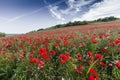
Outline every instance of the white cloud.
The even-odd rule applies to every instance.
[[[0,17],[0,20],[4,21],[8,21],[9,19],[4,17]]]
[[[64,20],[66,19],[62,17],[65,17],[67,15],[73,16],[77,14],[76,13],[80,12],[82,9],[82,7],[91,3],[96,0],[67,0],[66,3],[68,7],[65,9],[60,9],[60,7],[56,5],[54,6],[51,5],[49,9],[52,14],[53,15],[55,15],[53,16],[60,20]]]
[[[92,20],[105,17],[111,16],[120,17],[120,5],[119,0],[104,0],[101,2],[97,3],[90,7],[92,8],[87,12],[84,14],[83,14],[81,18],[76,18],[72,21],[79,20]]]
[[[81,11],[82,7],[89,4],[95,0],[86,0],[88,1],[84,0],[76,0],[78,1],[74,0],[68,0],[67,4],[68,6],[68,8],[64,10],[62,10],[60,11],[64,14],[74,14]]]
[[[51,15],[58,19],[63,21],[64,20],[65,20],[62,16],[58,11],[58,6],[53,6],[55,7],[50,7],[50,12],[53,14]]]

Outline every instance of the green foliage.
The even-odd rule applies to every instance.
[[[100,18],[96,20],[90,21],[79,21],[69,22],[64,24],[60,24],[50,27],[46,29],[40,29],[36,31],[39,31],[51,29],[55,29],[60,28],[73,26],[84,25],[92,23],[102,22],[106,22],[118,20],[118,19],[120,19],[113,16],[109,16],[111,17]]]
[[[110,17],[100,18],[95,21],[98,22],[103,22],[114,21],[118,19],[119,18],[116,18],[113,16]]]
[[[0,33],[0,37],[5,37],[5,33]]]
[[[45,29],[42,28],[40,29],[36,30],[38,31],[41,31]]]
[[[88,24],[88,21],[76,21],[72,22],[69,22],[65,24],[60,24],[53,26],[47,29],[53,29],[66,27],[75,26],[80,25],[84,25]]]

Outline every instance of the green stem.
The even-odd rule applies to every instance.
[[[98,60],[95,60],[97,61],[93,61],[95,62],[91,64],[87,72],[88,75],[90,71],[90,70]]]

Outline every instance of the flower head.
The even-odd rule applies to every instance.
[[[104,57],[100,54],[95,54],[95,57],[100,60],[104,59],[102,58]]]
[[[120,62],[116,62],[116,64],[115,64],[118,69],[120,69]]]

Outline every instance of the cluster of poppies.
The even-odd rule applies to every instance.
[[[108,26],[105,29],[100,27],[100,29],[97,27],[91,28],[88,25],[86,29],[78,28],[75,27],[73,30],[69,28],[68,29],[60,30],[53,30],[40,32],[29,34],[19,36],[4,38],[0,38],[0,79],[3,80],[9,80],[7,79],[14,80],[18,79],[24,80],[28,80],[26,79],[33,80],[58,80],[63,78],[66,80],[108,80],[112,79],[115,80],[119,80],[120,78],[120,32],[114,29]],[[90,29],[89,32],[87,28],[90,28]],[[101,31],[101,29],[104,29],[104,30]],[[81,31],[86,31],[84,32]]]

